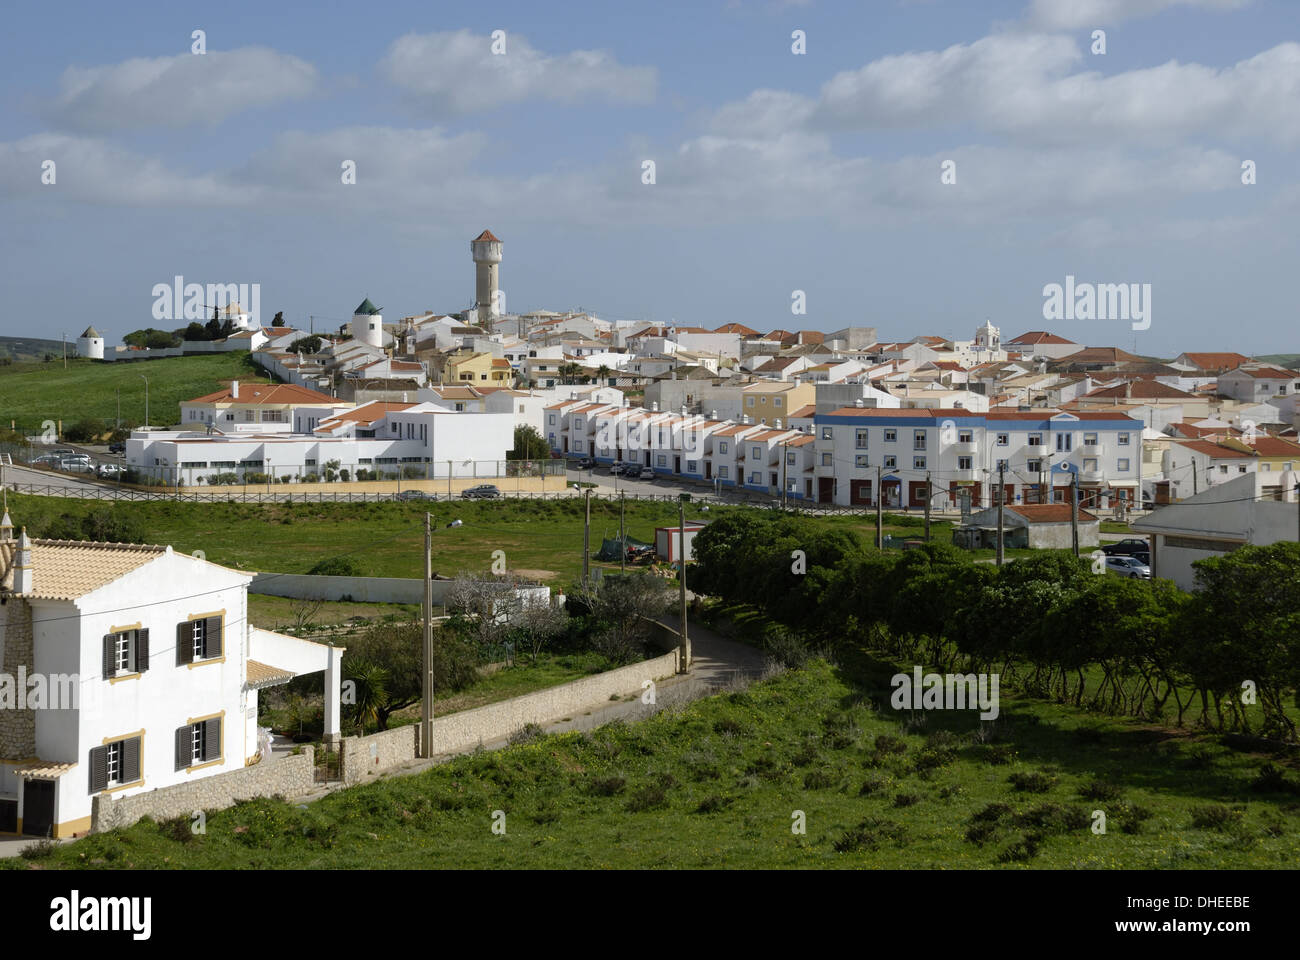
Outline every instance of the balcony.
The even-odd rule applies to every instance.
[[[979,453],[979,445],[973,441],[958,441],[952,445],[951,452],[955,455],[975,455]]]
[[[1080,469],[1078,475],[1080,483],[1098,483],[1105,480],[1105,471],[1098,469],[1090,470]]]
[[[975,481],[979,479],[980,470],[970,469],[964,470],[958,469],[950,472],[948,475],[951,480],[960,482],[965,481]]]
[[[1082,456],[1089,457],[1096,457],[1104,454],[1104,445],[1099,442],[1097,443],[1085,443],[1081,445],[1080,451]]]

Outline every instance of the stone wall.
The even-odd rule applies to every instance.
[[[344,783],[349,786],[356,784],[366,777],[414,760],[418,752],[419,726],[413,724],[363,737],[344,737],[340,743],[341,772]]]
[[[14,678],[13,683],[17,683],[20,667],[24,667],[27,677],[34,673],[34,650],[31,607],[24,599],[11,597],[0,614],[5,618],[3,672]],[[35,757],[35,711],[29,709],[0,709],[0,759],[20,760]]]
[[[567,717],[607,702],[613,695],[640,694],[644,680],[658,680],[676,675],[678,654],[676,650],[662,656],[508,700],[440,717],[435,716],[433,728],[433,751],[435,755],[462,751],[503,739],[528,723],[542,724]]]
[[[301,754],[280,757],[237,770],[196,779],[192,781],[120,798],[109,795],[98,795],[92,798],[91,833],[128,827],[147,815],[157,821],[190,816],[197,810],[225,809],[240,801],[265,796],[296,797],[314,790],[314,747],[304,746]]]

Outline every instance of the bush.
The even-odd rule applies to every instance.
[[[833,849],[839,853],[855,852],[862,849],[875,850],[886,841],[903,842],[905,838],[905,831],[902,825],[895,822],[878,818],[868,818],[849,830],[833,843]]]
[[[321,561],[315,565],[308,571],[308,575],[327,576],[336,576],[355,577],[364,576],[356,559],[350,556],[342,556],[329,558]]]
[[[1056,781],[1055,777],[1039,772],[1016,772],[1009,777],[1009,781],[1015,790],[1021,792],[1044,793],[1051,789]]]
[[[1238,808],[1231,808],[1221,804],[1215,804],[1195,808],[1192,812],[1192,826],[1199,829],[1208,829],[1222,832],[1241,823],[1244,817],[1244,812]]]
[[[1098,780],[1094,780],[1080,790],[1080,796],[1090,800],[1102,802],[1117,800],[1121,794],[1121,788],[1112,783]]]

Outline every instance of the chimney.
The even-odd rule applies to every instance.
[[[237,379],[232,381],[231,388],[231,393],[232,399],[239,399],[239,382]]]
[[[774,429],[778,430],[782,429],[782,421],[780,418],[776,418],[773,425]]]
[[[0,521],[0,541],[8,542],[13,540],[13,525],[6,506],[3,513],[3,517]]]
[[[710,419],[716,421],[718,418],[717,409],[712,409],[710,413]]]
[[[853,405],[857,408],[863,408],[865,404],[863,398],[856,398]]]
[[[31,542],[27,535],[24,527],[21,531],[18,541],[13,580],[13,592],[19,594],[30,594],[34,588],[34,572],[32,566],[32,559]]]
[[[659,403],[655,400],[652,404],[652,412],[659,412]]]

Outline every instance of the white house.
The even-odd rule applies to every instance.
[[[9,709],[0,709],[0,831],[63,838],[88,832],[95,796],[128,796],[244,768],[258,759],[257,690],[304,673],[325,671],[325,734],[338,737],[341,649],[255,629],[248,624],[247,587],[253,576],[160,546],[28,539],[25,531],[15,540],[7,512],[0,527],[0,703]]]

